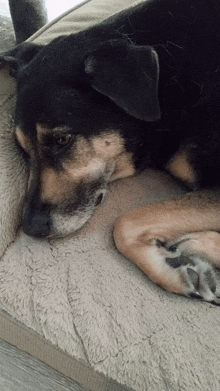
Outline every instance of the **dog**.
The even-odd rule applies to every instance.
[[[23,220],[23,230],[28,235],[49,239],[62,237],[73,233],[84,225],[104,198],[109,182],[132,175],[148,167],[165,170],[186,185],[190,191],[187,195],[161,203],[146,206],[128,213],[117,220],[114,230],[115,244],[119,251],[139,266],[151,280],[168,291],[220,305],[218,281],[214,269],[220,267],[220,174],[220,2],[216,0],[147,0],[122,11],[99,24],[77,33],[57,38],[45,46],[25,42],[0,58],[2,66],[8,65],[17,82],[17,100],[15,116],[15,140],[30,168],[30,174]]]

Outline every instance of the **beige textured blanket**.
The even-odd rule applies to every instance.
[[[119,254],[115,248],[112,236],[112,229],[116,218],[126,211],[147,203],[156,202],[183,193],[166,174],[148,170],[136,177],[115,182],[110,186],[107,198],[93,217],[82,230],[72,237],[56,241],[33,239],[18,229],[26,185],[27,173],[22,159],[14,146],[13,131],[14,83],[9,78],[6,68],[0,71],[0,252],[0,308],[71,355],[91,364],[94,369],[138,391],[220,391],[220,309],[210,304],[184,298],[164,291],[155,285],[134,265],[130,261]],[[12,92],[8,94],[8,87]]]

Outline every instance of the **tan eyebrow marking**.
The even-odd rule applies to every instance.
[[[125,178],[125,177],[134,175],[136,173],[136,169],[134,165],[133,158],[133,154],[128,152],[123,152],[125,153],[120,154],[117,160],[115,169],[110,179],[110,181],[113,181],[120,178]]]
[[[30,141],[29,139],[22,131],[19,127],[16,127],[16,134],[17,140],[18,142],[25,152],[30,153],[31,147]]]
[[[101,156],[105,159],[112,158],[114,158],[123,152],[124,152],[124,139],[120,136],[118,132],[110,131],[106,131],[100,135],[92,137],[91,140],[91,145],[96,155]]]
[[[59,126],[52,128],[49,127],[45,125],[38,123],[36,124],[37,138],[40,143],[42,139],[42,136],[46,135],[48,133],[52,133],[50,134],[54,135],[58,134],[57,135],[61,134],[61,135],[71,131],[71,129],[67,126]]]

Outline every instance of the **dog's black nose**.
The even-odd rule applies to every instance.
[[[30,236],[39,237],[43,237],[48,235],[50,231],[51,223],[51,221],[50,216],[42,212],[41,210],[37,209],[31,210],[27,207],[26,206],[24,213],[23,225],[23,229],[24,233]]]

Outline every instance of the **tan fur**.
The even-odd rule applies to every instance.
[[[96,155],[101,156],[103,157],[101,158],[107,159],[118,156],[120,154],[124,151],[124,142],[123,138],[119,135],[119,133],[112,131],[105,131],[107,132],[100,134],[102,135],[92,137],[91,140],[91,145]]]
[[[29,155],[31,150],[31,145],[30,140],[27,135],[25,135],[19,127],[16,127],[16,136],[19,143],[26,153],[27,152]]]
[[[180,150],[170,160],[165,168],[173,175],[184,182],[189,185],[194,185],[196,182],[196,174],[193,169],[189,162],[188,158],[188,154],[186,150]]]
[[[77,135],[72,152],[69,159],[63,163],[63,170],[57,172],[55,168],[44,167],[41,173],[41,197],[43,202],[48,201],[56,203],[61,203],[68,197],[72,187],[82,181],[88,181],[97,179],[101,176],[106,174],[106,172],[110,172],[108,180],[112,181],[116,179],[134,174],[135,170],[132,158],[132,153],[125,152],[124,144],[124,140],[117,131],[109,130],[100,135],[87,138]],[[36,126],[39,156],[41,157],[43,153],[43,136],[49,132],[55,136],[67,133],[69,129],[66,127],[57,127],[52,129],[42,124],[38,123]],[[17,139],[21,146],[27,153],[32,154],[33,150],[30,139],[25,135],[19,127],[16,130]],[[29,180],[29,185],[33,178],[33,174]]]
[[[190,294],[189,286],[186,282],[188,278],[186,269],[182,268],[173,269],[165,262],[165,258],[173,258],[178,256],[182,253],[187,256],[193,256],[202,260],[205,259],[216,267],[220,267],[220,235],[216,232],[209,231],[220,231],[220,212],[219,201],[215,202],[214,198],[207,191],[207,197],[205,191],[201,196],[199,191],[176,199],[149,205],[130,211],[120,218],[116,223],[114,231],[114,237],[117,249],[144,271],[151,280],[165,289],[178,293],[186,295]],[[170,246],[179,243],[176,253],[168,250]]]
[[[112,167],[113,172],[110,180],[114,180],[123,177],[135,174],[134,165],[132,159],[132,154],[125,151],[124,146],[124,141],[119,134],[111,132],[106,132],[106,133],[87,139],[81,136],[78,137],[76,145],[76,149],[72,158],[64,167],[71,173],[73,179],[77,180],[85,178],[94,178],[98,175],[106,170],[107,168]]]
[[[63,163],[63,170],[58,172],[52,168],[44,168],[41,174],[41,194],[42,200],[57,203],[63,202],[68,196],[73,186],[78,184],[82,181],[87,182],[97,179],[103,175],[111,175],[109,181],[134,174],[135,170],[132,159],[132,154],[125,151],[123,138],[116,132],[112,131],[107,131],[100,135],[87,138],[80,136],[76,136],[73,149],[68,160]],[[42,136],[48,131],[62,134],[63,128],[57,128],[50,130],[38,123],[37,128],[38,141],[42,144]]]
[[[133,175],[135,173],[135,169],[132,158],[134,154],[126,152],[124,145],[124,139],[117,132],[113,132],[109,131],[104,133],[100,136],[95,137],[90,141],[92,141],[92,145],[97,156],[102,158],[106,163],[110,164],[114,163],[115,168],[110,180],[113,181],[119,178],[123,178],[127,176]]]
[[[103,170],[103,167],[108,165],[114,163],[115,167],[114,180],[118,178],[135,174],[135,169],[132,160],[132,154],[125,151],[124,144],[124,140],[117,131],[109,130],[99,135],[88,138],[81,136],[76,136],[76,141],[74,146],[74,150],[68,163],[65,163],[65,169],[73,174],[73,179],[76,178],[76,180],[81,179],[85,176],[90,176],[94,174],[94,167],[95,165],[97,170],[100,163],[100,167],[99,171]],[[49,132],[55,134],[63,134],[69,130],[65,127],[59,127],[51,129],[43,125],[38,123],[36,127],[37,131],[37,137],[40,145],[42,142],[42,136]],[[73,172],[75,169],[75,175]],[[90,166],[91,168],[91,174],[90,171]]]
[[[118,156],[115,167],[115,169],[110,179],[110,181],[113,181],[120,178],[124,178],[135,174],[136,170],[133,163],[133,155],[132,153],[124,152]]]
[[[67,197],[72,187],[71,176],[63,172],[58,172],[52,168],[47,168],[42,171],[41,176],[41,199],[43,202],[48,201],[46,202],[51,202],[56,204],[58,203],[62,203]]]

